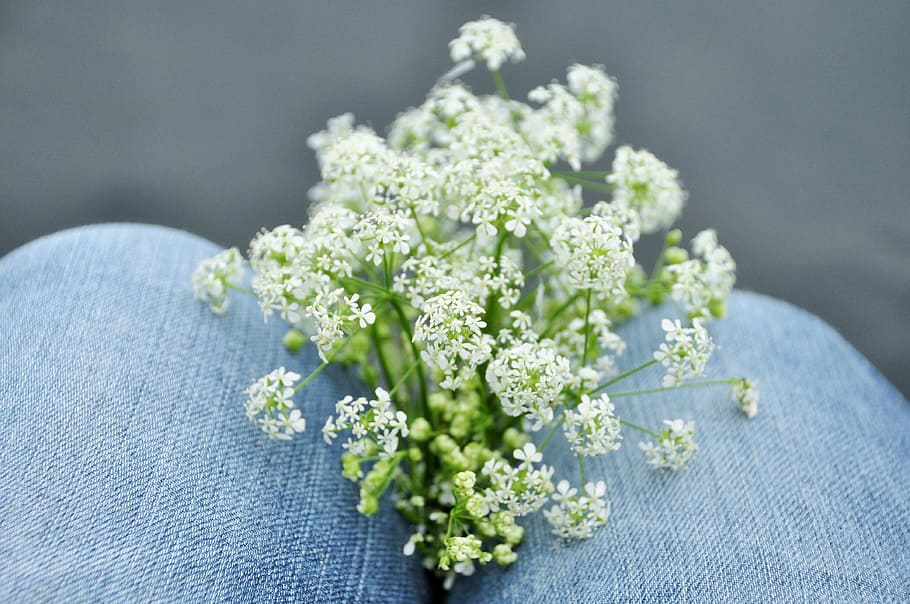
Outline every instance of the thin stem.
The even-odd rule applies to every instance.
[[[446,258],[464,246],[472,241],[476,238],[476,231],[468,237],[462,241],[456,246],[450,250],[449,250],[440,256],[440,260]]]
[[[419,350],[413,340],[413,333],[410,324],[404,311],[400,304],[394,300],[390,301],[399,318],[399,324],[406,335],[413,355],[418,375],[422,409],[424,417],[430,417],[428,402],[428,395],[423,366]]]
[[[663,387],[639,390],[609,393],[610,398],[616,398],[656,393],[667,392],[683,389],[696,387],[724,385],[733,385],[742,378],[730,378],[721,380],[710,380],[690,383],[669,387]]]
[[[581,484],[583,489],[586,482],[586,476],[585,469],[584,458],[580,453],[577,457],[580,472]]]
[[[246,288],[234,285],[228,282],[224,282],[227,289],[233,290],[247,295],[256,296],[255,292],[253,290]]]
[[[649,429],[639,425],[626,420],[620,418],[620,422],[621,424],[639,431],[659,439],[661,435]]]
[[[582,367],[587,367],[587,362],[589,350],[589,343],[590,325],[589,321],[591,306],[591,298],[592,292],[591,288],[588,288],[586,294],[585,328],[584,339],[584,343],[582,363]]]
[[[504,81],[499,70],[492,70],[491,73],[498,92],[501,98],[507,101],[511,99],[505,85]]]
[[[554,264],[555,260],[551,260],[544,263],[528,272],[525,276],[525,279],[528,279],[540,272],[548,268]]]
[[[644,364],[626,372],[596,387],[596,388],[589,392],[589,394],[594,394],[626,378],[657,363],[657,359],[652,359]]]
[[[564,416],[561,416],[557,422],[553,426],[539,446],[538,450],[543,451],[544,449],[552,439],[562,424],[564,420]]]
[[[425,234],[420,222],[419,217],[414,207],[410,207],[411,213],[417,227],[419,233],[421,237],[422,241],[427,248],[428,252],[432,255],[434,255],[433,248]]]
[[[591,181],[569,174],[554,174],[554,176],[572,184],[576,184],[580,185],[584,188],[604,193],[612,194],[613,190],[608,184]]]
[[[613,173],[610,171],[551,171],[551,175],[556,177],[571,176],[589,179],[603,179]]]
[[[325,361],[316,368],[302,381],[293,389],[296,394],[298,392],[309,383],[331,363],[333,359],[328,359],[330,360]]]
[[[390,397],[394,395],[397,390],[404,384],[413,372],[418,366],[421,362],[419,359],[412,364],[400,379],[391,389],[389,392]]]
[[[371,339],[376,350],[379,363],[387,384],[390,385],[393,383],[392,373],[386,356],[382,341],[380,340],[377,325],[374,323],[371,327]]]
[[[554,327],[559,316],[566,310],[573,305],[582,294],[579,292],[570,297],[566,302],[550,315],[550,318],[541,335],[542,338],[546,338],[553,327]]]

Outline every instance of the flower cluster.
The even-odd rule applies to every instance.
[[[294,386],[300,379],[300,375],[281,367],[255,381],[245,392],[248,396],[245,407],[247,417],[256,424],[270,437],[288,441],[296,433],[304,432],[306,425],[306,421],[292,399],[295,392]]]
[[[651,272],[637,261],[634,250],[641,236],[670,228],[687,200],[676,172],[647,151],[618,147],[608,173],[581,168],[600,159],[613,139],[616,84],[601,66],[572,65],[564,80],[530,90],[525,103],[509,95],[500,67],[525,58],[513,26],[488,17],[464,25],[448,48],[457,66],[440,80],[422,103],[398,115],[385,138],[344,113],[307,140],[319,163],[321,181],[310,190],[310,216],[306,225],[283,225],[260,232],[249,245],[250,286],[243,286],[244,262],[236,247],[200,263],[192,278],[194,294],[219,314],[228,308],[229,295],[254,294],[266,319],[274,314],[291,326],[284,344],[293,352],[311,340],[323,362],[306,377],[279,367],[247,388],[246,415],[270,437],[287,440],[305,430],[307,422],[293,400],[330,363],[356,367],[371,396],[343,396],[321,430],[326,444],[341,443],[341,474],[359,487],[359,512],[377,514],[386,496],[414,528],[402,553],[417,556],[450,587],[456,576],[470,574],[483,564],[511,565],[519,557],[523,516],[542,511],[558,538],[589,539],[610,517],[604,479],[586,479],[584,457],[610,455],[634,429],[656,439],[641,445],[652,467],[681,469],[697,451],[693,422],[668,421],[659,433],[627,419],[622,397],[672,390],[704,372],[714,347],[706,322],[725,313],[724,302],[733,287],[735,264],[712,230],[702,232],[692,241],[692,255],[677,246],[683,237],[676,228],[664,234],[664,249]],[[652,357],[626,345],[617,326],[633,317],[644,303],[658,304],[672,296],[686,316],[663,320],[664,340]],[[758,410],[756,382],[739,377],[685,383],[684,387],[732,385],[732,398],[749,418]],[[486,64],[498,94],[477,94],[456,78],[476,62]],[[659,381],[658,362],[665,373],[659,386],[631,391],[620,382],[636,373]],[[578,467],[556,468],[544,460],[554,447],[578,456]],[[331,403],[313,399],[305,407]]]
[[[665,341],[654,354],[654,358],[667,368],[667,372],[663,379],[663,385],[667,387],[679,386],[684,380],[702,375],[714,349],[714,344],[703,323],[700,319],[695,319],[691,327],[683,327],[679,320],[673,321],[665,318],[660,325],[665,333]]]
[[[691,421],[687,422],[680,419],[663,421],[666,427],[656,436],[657,442],[640,442],[640,448],[645,452],[649,464],[658,469],[670,469],[676,471],[684,469],[698,450],[698,446],[694,439],[695,429],[695,423]]]
[[[194,297],[208,304],[213,313],[220,315],[227,311],[229,304],[227,294],[229,288],[238,286],[242,277],[243,260],[238,248],[229,248],[210,258],[202,260],[194,271],[192,277],[192,282]]]
[[[556,492],[551,497],[558,503],[543,513],[551,525],[553,534],[563,539],[589,539],[597,529],[607,523],[611,506],[604,498],[606,491],[606,485],[604,481],[586,483],[583,490],[583,494],[579,496],[576,488],[570,488],[569,481],[563,480],[556,486]]]

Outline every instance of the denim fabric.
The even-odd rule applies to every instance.
[[[623,448],[586,464],[587,479],[606,479],[613,512],[608,524],[589,541],[561,545],[550,535],[546,521],[538,516],[525,522],[528,532],[517,563],[504,572],[493,567],[456,585],[451,601],[486,603],[653,601],[690,602],[910,602],[910,404],[833,329],[803,310],[756,294],[736,292],[729,303],[730,318],[709,325],[719,347],[708,367],[708,377],[749,376],[759,379],[762,395],[758,417],[748,421],[729,399],[729,387],[684,390],[666,394],[614,399],[618,413],[639,425],[658,427],[662,419],[695,419],[700,450],[690,469],[679,473],[656,472],[647,467],[637,444],[645,436],[625,427]],[[624,358],[630,367],[644,361],[663,336],[658,321],[669,309],[653,309],[620,330],[629,345]],[[558,438],[546,450],[559,473],[578,483],[577,463]],[[616,385],[615,391],[659,386],[660,368],[654,367]]]
[[[188,280],[196,262],[219,248],[195,236],[161,227],[100,226],[72,230],[33,242],[0,260],[0,435],[0,601],[343,601],[412,602],[426,598],[426,583],[418,560],[400,555],[409,533],[390,507],[371,520],[356,513],[356,487],[340,477],[339,448],[323,444],[318,423],[329,414],[339,394],[350,389],[350,378],[337,370],[324,372],[296,398],[314,423],[294,443],[271,441],[244,418],[242,388],[280,364],[304,374],[318,363],[311,349],[296,357],[283,352],[281,322],[265,324],[253,300],[237,295],[232,310],[221,319],[193,299]]]
[[[217,249],[194,236],[164,228],[116,225],[76,229],[38,240],[0,261],[0,601],[423,601],[429,597],[417,560],[400,555],[408,531],[388,505],[372,520],[355,513],[356,488],[340,476],[337,450],[322,443],[317,425],[340,395],[357,388],[351,376],[333,369],[322,374],[297,398],[312,423],[296,443],[271,442],[243,418],[241,389],[279,364],[304,373],[317,362],[311,350],[292,356],[281,349],[282,324],[275,320],[264,326],[253,301],[235,294],[229,314],[219,319],[190,297],[189,275],[196,261]],[[834,331],[804,311],[754,294],[736,293],[730,303],[730,319],[711,324],[719,347],[708,369],[712,378],[742,373],[760,379],[763,397],[758,417],[747,421],[731,402],[725,387],[614,401],[628,419],[654,427],[664,418],[695,418],[701,451],[689,471],[671,475],[646,468],[636,433],[626,428],[624,448],[588,464],[588,478],[605,477],[614,509],[610,522],[590,541],[563,546],[552,538],[540,516],[524,521],[529,531],[516,565],[504,571],[492,565],[456,583],[453,602],[747,601],[910,601],[910,405]],[[660,339],[660,308],[625,326],[628,367],[646,358]],[[562,474],[577,482],[577,467],[558,436],[547,450]],[[656,367],[622,382],[622,390],[657,384],[660,372]]]

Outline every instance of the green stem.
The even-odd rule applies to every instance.
[[[626,420],[620,418],[620,423],[626,426],[642,432],[651,436],[655,438],[660,438],[660,434],[657,433],[644,427]]]
[[[492,70],[491,74],[498,92],[501,98],[509,102],[510,97],[505,85],[504,81],[499,70]]]
[[[394,395],[397,390],[404,384],[413,372],[420,365],[421,361],[417,360],[412,364],[400,379],[391,389],[389,392],[390,397]]]
[[[298,392],[309,383],[331,363],[333,359],[328,359],[330,360],[325,361],[316,368],[302,381],[293,389],[296,394]]]
[[[380,340],[377,325],[374,323],[371,328],[371,339],[376,350],[379,363],[387,384],[390,385],[393,383],[392,373],[386,356],[382,341]]]
[[[544,449],[552,439],[556,433],[558,429],[562,424],[564,420],[564,416],[561,416],[557,422],[553,426],[539,446],[538,450],[543,451]]]
[[[544,263],[528,272],[525,276],[525,279],[528,279],[540,272],[548,268],[554,264],[555,260],[551,260]]]
[[[411,213],[417,227],[419,233],[421,237],[422,241],[426,247],[429,254],[434,256],[433,248],[425,234],[423,229],[418,215],[413,207],[410,208]]]
[[[234,285],[228,282],[225,282],[225,288],[236,291],[244,294],[249,295],[256,297],[256,295],[254,291],[250,289]]]
[[[440,260],[446,258],[464,246],[472,241],[476,238],[476,231],[468,237],[462,241],[456,246],[450,250],[449,250],[440,256]]]
[[[496,318],[496,314],[498,310],[498,298],[494,295],[490,295],[485,315],[487,322],[487,327],[488,333],[494,333]],[[505,244],[508,237],[508,232],[503,232],[498,239],[495,251],[495,265],[493,273],[494,278],[498,276],[501,272],[501,260]]]
[[[551,175],[556,177],[571,176],[579,178],[594,179],[601,180],[613,173],[610,171],[552,171]]]
[[[577,457],[580,472],[581,484],[583,489],[586,482],[586,476],[585,469],[584,458],[580,453]]]
[[[569,174],[553,175],[571,184],[576,184],[580,185],[584,188],[604,193],[612,194],[613,190],[608,184],[591,181]]]
[[[644,364],[626,372],[598,386],[589,392],[589,394],[594,394],[626,378],[657,363],[657,359],[652,359]]]
[[[592,290],[588,287],[586,294],[585,328],[584,339],[584,343],[582,363],[582,367],[586,367],[589,351],[589,342],[590,326],[589,319],[591,307],[591,300]]]
[[[424,417],[428,418],[430,417],[428,401],[428,395],[423,366],[419,350],[413,340],[413,333],[410,324],[404,311],[400,304],[394,300],[390,301],[399,318],[399,324],[406,335],[413,355],[418,375],[422,409]]]
[[[550,318],[541,335],[542,339],[548,337],[550,332],[555,325],[559,316],[573,304],[575,303],[582,294],[579,292],[570,297],[566,302],[550,315]]]
[[[721,380],[710,380],[690,383],[669,387],[663,387],[639,390],[609,393],[610,398],[616,398],[657,393],[673,391],[688,388],[707,386],[726,385],[733,385],[742,378],[730,378]]]

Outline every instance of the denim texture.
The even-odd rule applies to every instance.
[[[371,520],[356,512],[357,488],[340,476],[340,446],[326,447],[318,430],[340,394],[350,389],[351,378],[334,369],[321,374],[295,398],[313,423],[292,443],[272,441],[244,418],[242,389],[280,364],[305,374],[319,362],[312,348],[292,357],[282,348],[283,324],[275,319],[265,325],[253,299],[237,294],[227,315],[215,318],[205,305],[193,300],[189,279],[196,262],[219,248],[193,235],[157,227],[114,225],[81,228],[42,238],[0,260],[0,403],[0,602],[13,601],[320,601],[412,602],[426,598],[426,583],[418,560],[400,555],[408,535],[405,524],[389,506]]]
[[[324,445],[318,427],[339,396],[358,388],[353,376],[332,368],[319,376],[296,398],[311,424],[293,443],[270,441],[243,417],[241,390],[279,364],[304,374],[318,362],[311,348],[292,356],[281,347],[283,325],[275,319],[264,326],[254,300],[236,294],[227,316],[215,317],[191,296],[188,278],[197,260],[218,251],[214,245],[189,234],[158,227],[110,224],[67,231],[33,242],[0,261],[0,601],[427,601],[430,592],[417,560],[400,555],[408,530],[388,504],[371,520],[356,513],[356,488],[340,476],[338,448]],[[825,323],[792,306],[754,294],[736,292],[730,302],[730,318],[710,325],[718,345],[708,378],[741,374],[758,378],[763,392],[759,415],[750,422],[733,406],[725,386],[613,401],[627,419],[655,428],[663,418],[695,418],[701,451],[689,471],[674,474],[650,471],[637,447],[638,434],[626,428],[623,448],[587,464],[588,479],[606,478],[613,510],[610,522],[589,541],[563,545],[551,537],[543,517],[524,519],[528,532],[518,563],[504,571],[492,565],[456,583],[452,602],[751,601],[910,601],[910,405],[848,344]],[[621,330],[628,343],[624,367],[644,361],[662,337],[658,322],[668,309],[650,310]],[[575,462],[558,436],[546,451],[563,476],[578,482]],[[654,367],[619,384],[622,390],[656,385],[661,371]]]

